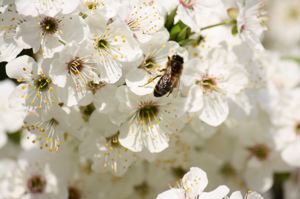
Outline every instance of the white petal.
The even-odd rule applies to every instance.
[[[300,165],[300,139],[298,139],[298,140],[290,144],[283,150],[282,155],[283,160],[287,162],[289,165],[299,167]]]
[[[28,18],[27,21],[18,26],[17,31],[17,37],[21,39],[22,41],[23,42],[33,48],[33,52],[35,53],[39,50],[41,43],[42,36],[42,32],[38,21],[34,18]]]
[[[201,113],[199,118],[203,121],[212,126],[217,126],[224,122],[226,119],[229,113],[229,109],[226,97],[221,94],[217,93],[210,93],[212,94],[205,95],[204,98],[204,104],[203,109]]]
[[[193,85],[190,89],[188,95],[186,99],[185,107],[184,109],[189,112],[196,112],[200,111],[200,110],[203,106],[203,95],[202,91],[198,85]]]
[[[184,192],[179,189],[175,189],[173,188],[158,195],[156,199],[185,199]]]
[[[12,78],[19,80],[25,80],[30,81],[31,79],[33,70],[37,70],[37,65],[35,61],[30,57],[26,55],[22,56],[21,56],[13,60],[6,65],[6,72],[9,77]]]
[[[214,190],[210,192],[206,192],[202,193],[199,197],[199,199],[223,199],[229,192],[229,188],[227,186],[221,185],[223,186],[220,186]]]
[[[148,80],[151,78],[152,78],[149,74],[149,73],[144,70],[140,69],[136,69],[131,71],[127,74],[126,81],[126,83],[130,90],[134,93],[138,95],[146,95],[152,93],[156,84],[159,79],[158,77],[156,80],[148,84]]]
[[[232,193],[230,197],[230,199],[243,199],[243,197],[240,191],[236,191]]]
[[[134,152],[138,152],[142,151],[143,147],[143,143],[142,132],[140,128],[136,125],[134,124],[128,125],[130,124],[126,123],[120,127],[120,135],[119,140],[122,146],[129,149]]]
[[[245,177],[248,186],[251,190],[255,190],[261,192],[265,192],[271,188],[273,184],[273,175],[272,171],[268,168],[259,168],[255,169],[249,168],[246,172]]]
[[[80,17],[75,15],[72,15],[68,17],[64,17],[61,23],[60,24],[62,33],[61,36],[62,39],[67,42],[76,42],[77,44],[81,42],[84,38],[85,40],[84,31],[84,22],[83,24]]]
[[[196,198],[197,195],[201,194],[206,187],[208,183],[206,172],[205,172],[199,168],[195,167],[192,167],[188,173],[186,173],[182,179],[182,185],[186,191],[187,189],[188,191],[187,195],[188,194],[191,198]]]

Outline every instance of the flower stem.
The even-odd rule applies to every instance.
[[[227,20],[216,24],[211,25],[201,28],[201,31],[209,29],[220,26],[225,25],[233,24],[237,22],[234,20]]]

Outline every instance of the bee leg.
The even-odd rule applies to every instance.
[[[143,85],[139,86],[139,87],[143,87],[151,83],[156,79],[160,77],[161,77],[161,75],[157,75],[156,77],[148,79],[148,81]]]
[[[167,97],[169,97],[169,95],[173,92],[173,88],[172,87],[168,93]]]

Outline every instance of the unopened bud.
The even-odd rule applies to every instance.
[[[229,8],[228,10],[227,8],[227,13],[230,18],[232,19],[236,19],[238,17],[239,11],[237,8]]]

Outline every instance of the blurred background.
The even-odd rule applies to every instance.
[[[289,59],[299,64],[300,69],[300,0],[267,0],[268,18],[268,30],[265,34],[263,39],[263,43],[266,49],[273,53],[279,54],[282,59]],[[285,198],[283,188],[286,175],[282,174],[277,176],[274,176],[275,182],[271,191],[270,192],[270,196],[266,196],[267,199],[271,198],[276,199],[281,199]],[[7,78],[5,67],[6,63],[1,61],[0,66],[0,82]],[[8,134],[8,138],[10,142],[19,142],[20,138],[20,133],[18,132]],[[31,49],[24,49],[19,56],[25,54],[33,56]],[[223,0],[229,5],[234,5],[234,1],[230,0]],[[7,150],[2,148],[0,151],[0,159],[3,152],[7,153]],[[300,195],[295,195],[295,198],[288,198],[291,199],[300,199]],[[300,190],[300,183],[298,183],[299,187],[298,189]],[[0,114],[4,114],[1,111]]]

